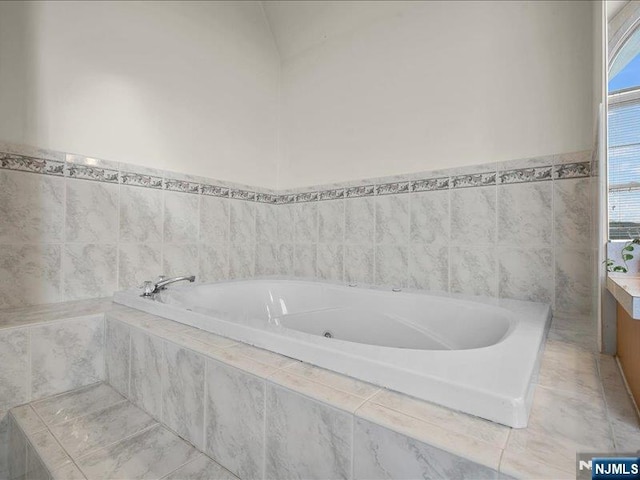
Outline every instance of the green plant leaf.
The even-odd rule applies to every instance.
[[[632,251],[634,250],[634,246],[632,245],[628,245],[623,248],[623,251]]]
[[[613,272],[616,272],[627,273],[627,269],[624,267],[620,266],[616,266],[613,268]]]
[[[632,260],[634,258],[632,254],[623,254],[623,260],[628,261],[628,260]]]

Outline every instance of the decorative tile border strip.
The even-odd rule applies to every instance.
[[[128,172],[121,172],[120,177],[120,183],[124,185],[128,185],[144,187],[151,188],[162,189],[163,185],[163,180],[161,177],[136,173]]]
[[[163,187],[167,190],[188,193],[200,193],[200,184],[179,180],[169,179],[165,179]]]
[[[35,173],[62,176],[64,175],[64,162],[50,160],[40,159],[7,153],[0,153],[0,168]]]
[[[375,185],[366,185],[362,186],[352,187],[345,189],[345,197],[348,198],[368,196],[371,196],[375,194]]]
[[[412,182],[411,189],[413,192],[417,192],[439,190],[450,189],[450,177],[441,177],[439,178],[433,178],[420,180],[416,180]]]
[[[214,196],[221,197],[229,197],[230,193],[229,188],[206,184],[201,184],[201,193],[204,195]]]
[[[343,199],[345,196],[345,189],[335,189],[333,190],[326,190],[318,192],[319,194],[319,200],[328,200]]]
[[[255,201],[256,197],[256,192],[244,190],[236,189],[231,189],[230,192],[230,198],[251,201]]]
[[[292,194],[282,194],[264,193],[209,184],[204,184],[147,174],[132,172],[62,161],[44,159],[9,153],[0,153],[0,169],[12,170],[72,178],[166,190],[191,194],[200,194],[276,205],[395,194],[523,183],[589,177],[592,173],[592,166],[590,161],[523,168],[494,172],[489,172],[421,179],[346,187]]]
[[[562,179],[575,178],[586,177],[590,176],[591,172],[591,162],[583,162],[579,163],[571,163],[558,165],[554,167],[553,176],[554,179]]]
[[[83,179],[111,183],[119,183],[119,172],[115,170],[85,165],[71,164],[68,163],[66,167],[66,176],[73,178]]]
[[[298,203],[317,201],[319,197],[318,192],[304,192],[306,193],[302,193],[295,195],[295,202]]]
[[[386,183],[376,186],[376,195],[385,195],[392,194],[407,193],[411,191],[410,182],[405,182]]]
[[[496,185],[496,172],[487,172],[485,173],[474,174],[464,175],[458,175],[451,178],[451,188],[465,188],[474,187]]]
[[[278,195],[272,194],[256,192],[256,201],[260,203],[263,203],[274,204],[278,203]]]
[[[550,180],[552,179],[552,166],[546,166],[544,167],[527,168],[504,171],[499,173],[499,180],[500,184],[505,184],[520,183]]]

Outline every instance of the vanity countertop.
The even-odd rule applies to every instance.
[[[640,320],[640,275],[634,275],[609,273],[607,277],[607,288],[621,305],[633,319]]]

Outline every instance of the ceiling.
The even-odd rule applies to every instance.
[[[283,62],[310,48],[325,42],[334,37],[344,35],[363,26],[377,22],[381,19],[400,14],[415,3],[410,1],[316,1],[268,0],[261,2],[270,25]]]

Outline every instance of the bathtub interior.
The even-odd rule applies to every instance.
[[[400,292],[396,293],[356,288],[351,289],[313,282],[261,281],[245,281],[174,288],[161,293],[155,300],[197,312],[257,327],[285,328],[313,335],[352,342],[398,348],[430,350],[463,350],[492,346],[507,337],[515,321],[507,312],[493,306],[461,301],[452,302],[449,298]]]

